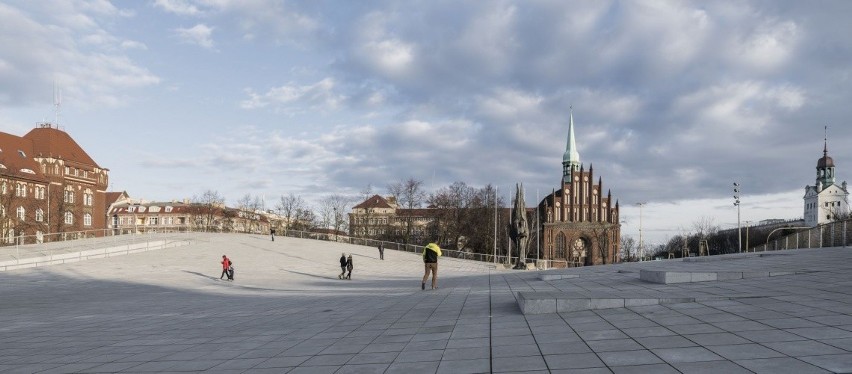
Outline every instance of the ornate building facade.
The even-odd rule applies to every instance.
[[[542,237],[542,259],[553,260],[553,266],[583,266],[615,263],[619,260],[620,238],[619,203],[613,201],[610,190],[604,193],[601,177],[595,184],[593,168],[590,164],[588,171],[581,163],[574,135],[573,113],[570,114],[569,131],[566,148],[563,158],[563,172],[559,189],[555,189],[539,203],[539,207]]]
[[[827,137],[824,144],[823,157],[818,160],[816,168],[816,178],[815,185],[805,187],[804,204],[804,218],[806,226],[815,226],[848,217],[849,209],[847,183],[844,181],[839,185],[835,183],[835,165],[832,158],[827,155]]]
[[[50,123],[42,123],[22,137],[0,133],[0,231],[4,242],[32,243],[102,235],[105,227],[105,192],[108,185],[109,170],[100,166],[65,132]]]

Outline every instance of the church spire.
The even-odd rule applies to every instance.
[[[580,167],[580,156],[576,144],[574,133],[573,107],[570,107],[569,128],[569,132],[567,140],[566,149],[565,153],[563,155],[563,180],[567,183],[571,183],[571,171],[577,171]]]

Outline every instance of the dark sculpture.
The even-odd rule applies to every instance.
[[[514,269],[526,269],[526,257],[530,231],[528,226],[526,210],[524,199],[523,185],[516,185],[516,196],[514,200],[514,207],[512,212],[511,223],[509,229],[509,233],[515,248],[517,248],[518,256],[518,261]]]

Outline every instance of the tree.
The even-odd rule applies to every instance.
[[[638,248],[636,242],[632,236],[621,235],[621,255],[622,261],[627,262],[635,260],[635,254]]]
[[[214,224],[216,212],[224,207],[225,199],[217,191],[211,190],[207,190],[199,196],[193,196],[192,201],[194,206],[193,213],[196,216],[194,220],[197,227],[201,228],[205,231],[207,231],[209,226]]]
[[[306,206],[307,207],[296,209],[294,216],[294,222],[290,226],[291,229],[301,231],[308,231],[316,227],[317,227],[318,220],[313,210]]]
[[[256,213],[263,210],[263,200],[258,196],[253,197],[249,194],[247,194],[237,201],[237,207],[239,211],[238,215],[242,220],[243,231],[247,233],[254,233],[258,225],[259,215]]]
[[[297,217],[300,210],[304,210],[306,207],[306,203],[302,198],[291,193],[287,196],[282,195],[276,207],[278,214],[284,218],[285,230],[285,235],[292,225],[293,221]]]
[[[342,195],[337,194],[333,194],[326,197],[321,200],[320,210],[321,218],[325,227],[333,228],[336,235],[339,230],[347,231],[348,223],[342,218],[348,210],[352,200]]]
[[[388,187],[389,192],[403,208],[410,212],[404,217],[405,223],[405,229],[403,241],[406,245],[410,241],[412,228],[412,220],[411,211],[416,208],[420,208],[425,199],[426,195],[422,188],[423,182],[410,177],[406,180],[390,184]]]

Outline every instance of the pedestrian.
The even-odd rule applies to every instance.
[[[348,272],[346,278],[347,279],[351,280],[351,275],[353,268],[352,255],[350,254],[347,259],[346,266],[346,268]]]
[[[383,254],[384,254],[384,250],[383,245],[381,242],[378,247],[380,258],[382,260],[384,259]]]
[[[232,277],[230,273],[231,264],[231,260],[225,255],[223,255],[222,258],[223,260],[221,261],[222,267],[222,273],[220,276],[220,280],[227,275],[230,281]]]
[[[271,234],[271,241],[273,241],[274,243],[275,237],[275,232],[276,232],[274,228],[273,228],[270,230]]]
[[[342,253],[340,258],[339,260],[341,268],[341,273],[338,277],[339,279],[343,279],[347,269],[347,259],[345,253]]]
[[[438,265],[438,258],[442,255],[440,247],[435,243],[430,243],[425,246],[422,257],[423,256],[425,272],[421,284],[421,290],[425,290],[425,284],[429,277],[431,271],[432,276],[431,287],[433,289],[437,289]]]

